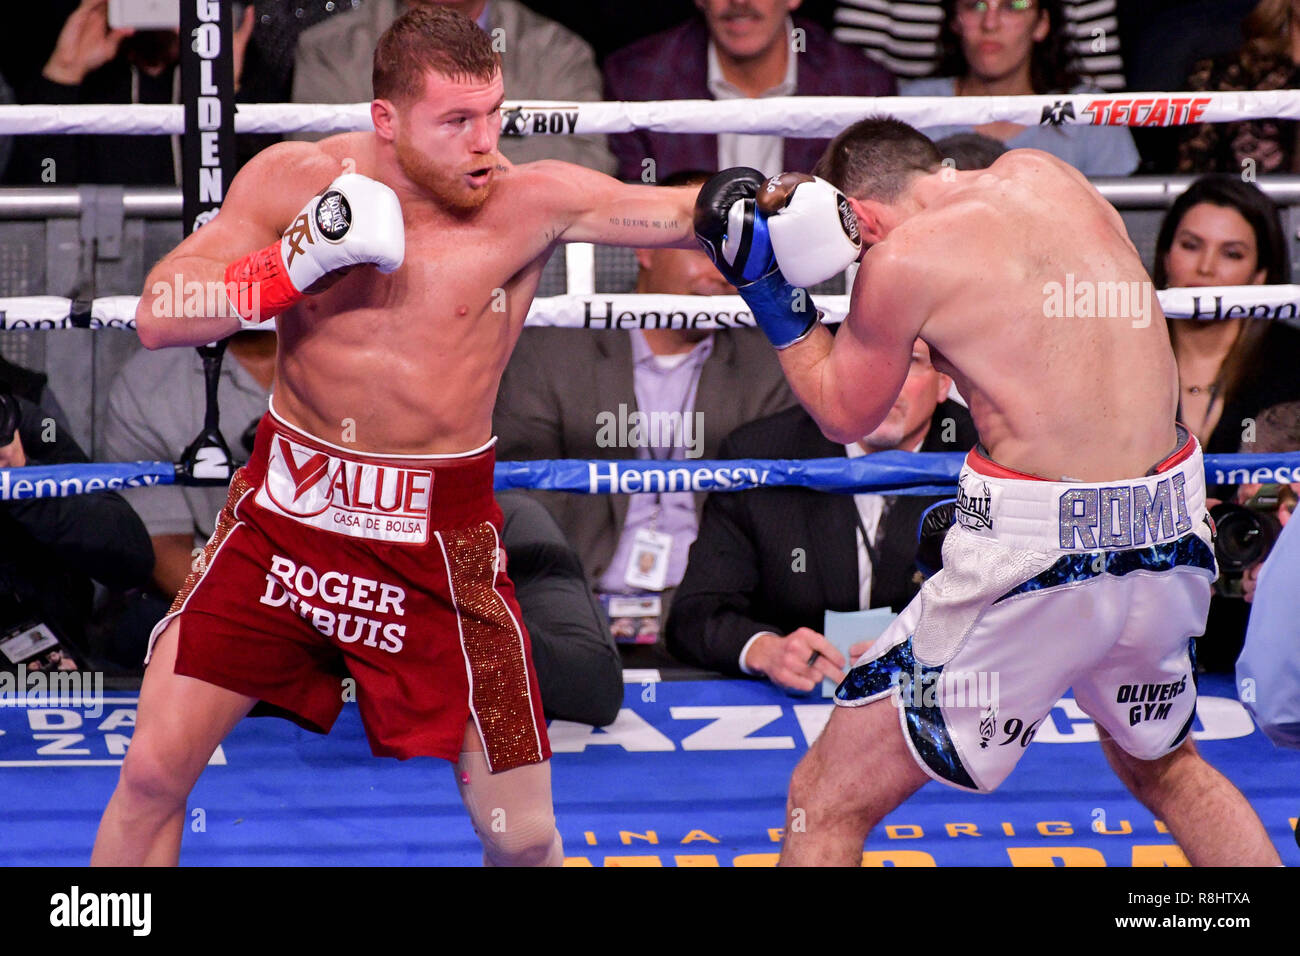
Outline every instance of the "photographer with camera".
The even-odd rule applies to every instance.
[[[92,610],[92,578],[110,588],[132,588],[148,577],[153,556],[143,525],[120,495],[106,491],[67,497],[0,500],[0,668],[11,669],[22,663],[30,670],[45,666],[67,669],[75,660],[84,664],[88,649],[86,633]],[[11,473],[24,467],[87,462],[86,456],[48,410],[14,393],[5,377],[0,377],[0,469],[11,469],[0,481],[9,490],[19,478]]]
[[[1240,545],[1252,560],[1242,571],[1243,597],[1252,604],[1244,646],[1235,667],[1239,697],[1265,733],[1276,745],[1300,749],[1300,589],[1295,585],[1300,566],[1300,522],[1291,522],[1300,489],[1300,482],[1287,485],[1243,485],[1241,493],[1257,502],[1270,499],[1276,503],[1273,510],[1232,517],[1238,523],[1228,547]],[[1272,407],[1259,416],[1256,442],[1242,451],[1269,452],[1300,449],[1300,401]]]
[[[1246,441],[1245,452],[1267,450],[1252,439],[1252,426],[1270,406],[1300,400],[1300,379],[1294,372],[1300,360],[1300,330],[1277,320],[1238,316],[1218,321],[1169,321],[1168,328],[1180,382],[1178,419],[1197,436],[1206,454],[1232,454]],[[1157,288],[1281,284],[1291,282],[1289,253],[1277,206],[1255,185],[1227,175],[1199,177],[1176,199],[1163,219],[1157,238],[1152,276]],[[1230,672],[1242,647],[1250,608],[1242,598],[1245,569],[1259,558],[1234,552],[1234,542],[1250,549],[1258,540],[1251,522],[1234,520],[1246,516],[1234,509],[1251,501],[1258,488],[1243,496],[1230,485],[1207,487],[1207,502],[1219,527],[1218,557],[1221,573],[1203,634],[1196,642],[1197,666],[1207,672]],[[1244,509],[1256,515],[1277,510],[1272,502],[1263,499]]]
[[[37,75],[10,77],[22,104],[170,104],[180,102],[179,38],[177,25],[170,28],[135,28],[131,13],[152,9],[152,5],[123,3],[110,10],[109,0],[83,0],[66,17],[45,62]],[[19,137],[5,181],[16,184],[180,185],[181,172],[180,136],[86,135],[39,134]],[[233,51],[235,90],[239,90],[245,56],[255,23],[255,10],[252,5],[242,5],[234,22]],[[61,12],[57,7],[35,12],[38,22]]]

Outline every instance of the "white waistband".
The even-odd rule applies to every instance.
[[[1198,444],[1183,462],[1156,475],[1102,482],[1057,482],[992,476],[973,469],[968,461],[960,473],[956,520],[965,530],[994,539],[1008,546],[1043,551],[1088,551],[1139,548],[1173,541],[1192,531],[1208,533],[1203,457]]]

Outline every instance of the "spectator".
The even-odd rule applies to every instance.
[[[104,441],[106,459],[176,461],[202,429],[206,405],[205,379],[202,360],[194,349],[167,349],[138,352],[124,365],[110,387]],[[195,549],[201,547],[214,532],[216,519],[227,497],[228,487],[191,487],[172,485],[124,490],[124,495],[143,520],[155,554],[151,589],[130,606],[111,648],[112,659],[125,666],[142,666],[150,629],[165,613],[190,572]],[[275,332],[241,332],[230,338],[218,387],[218,404],[222,434],[231,453],[238,459],[251,455],[254,426],[267,409],[276,353]]]
[[[1174,91],[1183,89],[1187,83],[1188,65],[1201,58],[1224,55],[1236,48],[1240,22],[1257,0],[1146,0],[1142,3],[1125,3],[1117,10],[1123,50],[1128,91]],[[1171,174],[1176,168],[1179,146],[1187,126],[1130,128],[1143,159],[1140,173]]]
[[[148,578],[152,557],[145,528],[121,495],[108,491],[64,497],[46,497],[0,502],[0,641],[35,624],[43,624],[57,640],[84,658],[94,653],[87,640],[93,597],[92,578],[110,588],[133,588]],[[85,454],[49,410],[12,393],[7,384],[0,384],[0,467],[20,471],[9,480],[20,481],[23,467],[87,462]],[[19,662],[8,655],[0,655],[0,667]]]
[[[791,405],[794,401],[774,354],[761,332],[751,328],[715,333],[677,328],[649,328],[624,332],[541,328],[525,330],[504,374],[494,417],[498,460],[575,458],[594,459],[715,457],[723,437],[736,426]],[[635,594],[650,601],[643,618],[651,623],[641,634],[644,643],[654,639],[683,572],[704,496],[680,493],[591,496],[536,492],[577,550],[596,590],[611,596]],[[722,295],[731,291],[704,253],[693,249],[638,250],[637,294]],[[652,548],[661,558],[650,570],[656,586],[628,584],[636,563]],[[626,652],[625,661],[657,659],[661,651]],[[708,174],[684,174],[671,182],[701,183]],[[646,429],[633,425],[633,414],[662,427]]]
[[[57,105],[90,104],[168,104],[180,102],[179,41],[177,30],[128,31],[108,28],[108,0],[84,0],[67,18],[40,74],[18,91],[21,103]],[[180,185],[181,170],[180,137],[121,135],[99,136],[33,135],[20,137],[7,178],[10,182],[30,184]],[[254,9],[248,6],[235,33],[233,51],[235,84],[238,91],[244,56],[253,27]]]
[[[909,96],[976,96],[1095,92],[1095,88],[1078,82],[1066,56],[1059,0],[943,0],[944,19],[941,34],[942,57],[936,77],[902,83],[900,93]],[[970,129],[997,139],[1011,148],[1037,148],[1054,154],[1089,176],[1128,175],[1138,167],[1139,155],[1127,127],[1096,128],[1084,125],[1024,125],[1008,122],[994,122],[973,126],[952,124],[921,127],[933,140]]]
[[[797,95],[814,96],[846,95],[884,96],[896,93],[894,79],[882,67],[833,40],[814,22],[788,16],[801,0],[697,0],[704,17],[695,17],[675,28],[640,40],[609,56],[604,68],[607,100],[731,99]],[[643,130],[611,136],[611,145],[618,160],[618,176],[625,180],[661,181],[681,170],[751,166],[771,176],[783,171],[810,171],[829,141],[734,134],[684,134]]]
[[[1300,402],[1289,402],[1267,408],[1258,416],[1253,442],[1243,441],[1239,453],[1284,453],[1300,450]],[[1280,528],[1284,527],[1294,515],[1295,506],[1300,496],[1300,483],[1291,483],[1286,486],[1276,486],[1279,491],[1277,509],[1274,515]],[[1242,582],[1244,600],[1249,603],[1253,601],[1262,562],[1245,569]],[[1264,488],[1259,483],[1248,483],[1237,487],[1238,503],[1246,504]]]
[[[914,569],[919,518],[937,498],[916,496],[840,495],[792,487],[710,495],[667,626],[668,649],[681,660],[729,675],[764,676],[779,686],[810,691],[824,676],[842,680],[844,658],[821,634],[824,610],[849,611],[879,606],[901,610],[919,590],[920,576]],[[741,427],[727,437],[718,455],[723,458],[793,459],[861,456],[884,450],[967,451],[977,439],[968,411],[946,398],[952,381],[931,366],[927,344],[917,339],[906,381],[888,416],[876,430],[851,446],[839,445],[827,440],[804,408],[795,407]],[[814,650],[825,659],[808,666]],[[806,565],[791,557],[803,554]]]
[[[1290,521],[1291,514],[1283,509],[1279,514],[1283,529],[1272,551],[1258,571],[1258,582],[1254,589],[1254,604],[1240,656],[1236,661],[1237,686],[1242,701],[1266,735],[1278,746],[1300,748],[1300,591],[1294,584],[1300,568],[1300,522]],[[1293,417],[1300,409],[1292,405],[1290,413]]]
[[[1294,371],[1300,360],[1300,332],[1278,321],[1239,317],[1217,321],[1169,320],[1168,326],[1179,376],[1179,420],[1195,433],[1206,454],[1231,454],[1252,435],[1259,414],[1270,406],[1300,398],[1300,381]],[[1176,200],[1162,222],[1157,238],[1153,277],[1157,288],[1289,283],[1290,277],[1286,246],[1276,206],[1256,187],[1231,176],[1207,176],[1197,180]],[[1198,642],[1198,665],[1209,672],[1230,670],[1243,642],[1249,610],[1242,599],[1217,592],[1212,600],[1204,636]],[[1235,493],[1232,488],[1210,487],[1211,498],[1229,498]]]
[[[1246,43],[1231,55],[1197,60],[1188,77],[1187,88],[1199,92],[1294,89],[1300,86],[1300,29],[1293,28],[1297,12],[1291,0],[1261,0],[1241,24]],[[1183,173],[1227,172],[1239,174],[1249,168],[1254,174],[1300,172],[1300,158],[1295,147],[1297,126],[1294,120],[1262,119],[1223,124],[1203,124],[1184,128],[1176,170]]]
[[[528,5],[538,13],[556,20],[580,35],[592,46],[598,62],[603,62],[609,54],[636,40],[676,25],[695,11],[694,0],[658,0],[654,3],[612,3],[608,0],[528,0]]]
[[[1294,372],[1300,361],[1300,331],[1276,321],[1236,317],[1219,321],[1169,320],[1169,329],[1180,380],[1179,419],[1196,434],[1207,454],[1235,453],[1249,424],[1265,407],[1300,398],[1300,379]],[[1162,222],[1157,238],[1153,275],[1157,288],[1290,283],[1287,247],[1276,207],[1257,187],[1230,176],[1207,176],[1197,180],[1175,200]]]
[[[251,102],[291,102],[295,51],[298,38],[304,30],[331,17],[360,8],[363,0],[259,0],[256,21],[246,55],[246,82],[241,85],[241,91],[249,91]]]
[[[1007,151],[1007,147],[1000,141],[985,135],[974,132],[953,134],[934,142],[946,162],[950,159],[953,167],[960,170],[982,169],[988,167]]]
[[[507,554],[508,569],[531,641],[534,662],[546,717],[602,726],[615,721],[623,699],[623,681],[620,657],[604,615],[594,599],[579,557],[544,507],[520,492],[510,492],[497,496],[504,515],[502,542]]]
[[[538,15],[516,0],[409,0],[416,5],[437,3],[469,16],[496,39],[506,96],[509,101],[544,100],[579,102],[601,100],[600,76],[590,47],[581,38],[555,22]],[[400,0],[370,0],[358,10],[327,20],[303,31],[298,38],[293,84],[293,100],[302,103],[351,103],[371,100],[373,94],[371,81],[373,54],[378,38],[408,5]],[[601,136],[542,135],[519,138],[503,137],[498,148],[511,162],[518,163],[555,158],[608,173],[614,170],[614,161]]]
[[[939,55],[939,37],[942,20],[939,0],[911,0],[883,3],[878,0],[838,0],[833,11],[835,39],[846,44],[860,45],[869,56],[881,63],[902,79],[929,76],[934,71]],[[1125,86],[1116,17],[1118,0],[1063,0],[1062,13],[1068,54],[1078,59],[1080,75],[1101,90],[1118,91]]]

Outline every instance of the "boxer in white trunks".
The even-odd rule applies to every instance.
[[[982,440],[961,470],[956,523],[944,543],[944,565],[882,637],[865,649],[835,694],[838,708],[792,777],[782,864],[858,864],[870,828],[931,778],[969,791],[990,792],[1008,775],[1066,688],[1096,723],[1105,754],[1124,784],[1167,826],[1191,862],[1198,865],[1278,865],[1281,861],[1261,822],[1240,792],[1198,755],[1190,735],[1196,691],[1190,638],[1203,632],[1215,567],[1200,451],[1194,437],[1175,423],[1178,383],[1168,336],[1146,272],[1118,214],[1075,169],[1043,152],[1012,150],[985,171],[945,169],[932,142],[903,122],[872,118],[851,126],[832,142],[813,176],[786,173],[765,182],[754,170],[726,169],[702,188],[696,209],[697,236],[738,289],[775,345],[794,392],[831,440],[849,442],[873,429],[887,413],[904,380],[915,336],[928,342],[935,367],[952,377],[968,403]],[[830,277],[861,257],[848,314],[837,337],[824,330],[802,287]],[[1092,318],[1061,318],[1060,289],[1093,294]]]

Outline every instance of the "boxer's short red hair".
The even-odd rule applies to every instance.
[[[374,53],[372,79],[374,98],[406,102],[423,94],[425,73],[433,72],[453,80],[480,80],[488,83],[500,67],[500,56],[493,50],[490,37],[472,20],[462,14],[437,5],[415,7],[393,22],[379,40]]]

